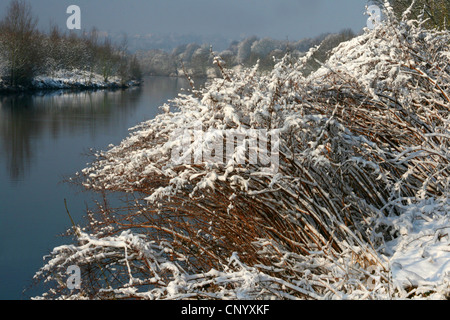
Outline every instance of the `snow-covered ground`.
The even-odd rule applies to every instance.
[[[130,80],[124,83],[121,81],[120,77],[115,76],[108,79],[108,81],[104,81],[104,77],[101,75],[82,70],[61,70],[54,72],[50,75],[41,75],[34,78],[31,83],[31,88],[21,88],[24,90],[28,89],[39,90],[71,89],[101,89],[125,87],[130,87],[139,85],[139,82]],[[0,78],[0,90],[9,90],[13,91],[15,89],[8,87]]]
[[[40,89],[59,89],[82,88],[106,88],[126,86],[131,86],[137,83],[136,82],[130,81],[124,84],[118,76],[110,77],[107,82],[104,81],[104,77],[98,74],[94,74],[87,71],[79,70],[68,71],[66,70],[60,70],[49,76],[36,76],[32,82],[33,87]]]
[[[396,288],[414,288],[410,293],[403,292],[405,296],[418,294],[434,293],[436,290],[442,294],[431,294],[430,298],[443,299],[442,293],[449,293],[450,287],[450,200],[442,199],[438,200],[431,198],[414,205],[405,205],[403,214],[399,216],[381,219],[377,223],[392,226],[396,235],[395,239],[387,242],[385,251],[390,269],[392,280]]]

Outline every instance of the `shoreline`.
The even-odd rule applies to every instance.
[[[7,84],[2,80],[0,78],[0,94],[9,94],[32,93],[43,91],[72,90],[80,91],[85,90],[123,89],[140,86],[143,80],[130,80],[124,81],[116,76],[111,76],[109,80],[105,81],[103,76],[79,70],[74,70],[70,71],[66,70],[60,70],[51,75],[40,75],[33,78],[28,85],[24,85],[12,86]]]
[[[0,95],[28,94],[31,94],[39,92],[50,92],[62,90],[66,91],[74,91],[97,90],[112,90],[127,89],[135,87],[140,87],[143,81],[133,81],[123,85],[115,83],[105,84],[107,85],[89,84],[65,84],[61,86],[42,85],[42,86],[37,85],[23,86],[10,86],[4,85],[0,82]]]

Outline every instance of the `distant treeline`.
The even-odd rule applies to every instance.
[[[309,38],[293,42],[286,40],[277,40],[269,38],[259,38],[255,36],[247,38],[241,41],[235,41],[231,43],[228,49],[218,53],[228,68],[240,66],[248,67],[255,65],[258,60],[261,71],[266,71],[272,69],[275,64],[274,58],[281,58],[289,52],[294,57],[300,57],[312,47],[321,45],[310,64],[310,71],[316,70],[319,64],[314,60],[325,61],[330,50],[337,46],[341,42],[349,40],[355,36],[352,30],[347,29],[337,33],[320,35],[314,38]],[[196,77],[213,77],[220,74],[220,70],[214,65],[213,61],[214,57],[211,53],[212,48],[206,44],[201,45],[194,43],[180,45],[170,52],[159,50],[139,51],[136,53],[141,66],[143,74],[148,75],[171,76],[183,76],[185,71],[189,76]]]
[[[107,38],[100,41],[96,29],[80,36],[73,32],[65,33],[54,26],[49,33],[43,33],[37,29],[37,18],[33,16],[31,6],[23,0],[12,0],[4,17],[0,22],[0,76],[4,83],[13,87],[30,85],[33,78],[38,75],[46,75],[51,76],[54,72],[62,70],[80,70],[101,75],[106,83],[112,77],[119,77],[123,83],[130,80],[139,80],[142,76],[139,64],[136,57],[127,53],[125,40],[121,45],[115,45]]]

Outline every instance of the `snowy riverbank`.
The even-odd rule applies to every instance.
[[[36,76],[31,82],[31,86],[22,86],[14,87],[7,85],[4,81],[0,80],[0,93],[11,93],[41,90],[50,90],[73,89],[79,90],[94,89],[108,89],[127,88],[141,85],[140,82],[135,80],[131,80],[124,82],[118,77],[110,77],[106,82],[103,76],[98,74],[94,74],[87,71],[77,70],[71,71],[61,70],[48,75]]]

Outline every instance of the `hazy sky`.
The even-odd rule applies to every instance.
[[[47,28],[50,21],[65,29],[68,16],[65,11],[69,5],[77,5],[81,8],[82,28],[90,29],[95,25],[99,30],[117,33],[138,34],[166,34],[170,33],[208,35],[218,34],[234,39],[252,35],[294,40],[318,35],[322,33],[339,31],[345,28],[350,28],[357,32],[366,25],[367,17],[364,13],[367,0],[31,0],[33,12],[38,16],[41,28]],[[10,0],[0,0],[0,13],[2,17]]]

